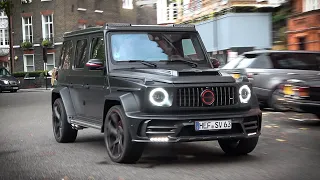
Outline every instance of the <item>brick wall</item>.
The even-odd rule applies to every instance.
[[[13,33],[14,31],[13,40],[15,46],[20,46],[23,38],[22,31],[22,16],[32,16],[33,32],[33,40],[34,44],[41,44],[42,32],[42,27],[41,14],[53,14],[54,32],[54,43],[61,43],[63,40],[63,34],[66,32],[75,30],[79,28],[79,24],[85,24],[86,27],[100,25],[107,23],[122,22],[137,24],[137,9],[135,8],[130,10],[122,8],[122,1],[116,0],[96,0],[92,1],[84,0],[55,0],[46,2],[42,2],[39,0],[35,0],[28,4],[21,4],[21,0],[13,0],[14,5],[13,14]],[[15,64],[14,72],[23,71],[24,67],[23,60],[23,54],[25,53],[20,47],[15,47],[14,54],[19,57]],[[34,49],[34,59],[36,70],[43,70],[42,50],[40,46],[36,46]],[[56,64],[58,63],[61,45],[55,45],[54,48],[56,52],[55,57]],[[87,11],[79,11],[78,8],[83,8]],[[95,12],[95,10],[99,10],[104,11],[101,13]]]
[[[299,37],[305,37],[306,46],[306,50],[315,51],[320,51],[320,10],[313,10],[315,11],[311,11],[296,15],[289,18],[287,22],[288,32],[288,48],[291,50],[299,50]]]

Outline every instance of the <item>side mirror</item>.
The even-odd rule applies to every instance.
[[[100,59],[91,59],[84,65],[90,69],[88,70],[102,70],[104,67],[104,61]]]
[[[218,68],[220,65],[220,61],[218,59],[214,58],[210,58],[210,60],[214,68]]]

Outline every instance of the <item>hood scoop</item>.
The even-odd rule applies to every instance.
[[[221,75],[218,71],[214,70],[204,70],[196,69],[192,69],[190,70],[186,70],[178,72],[178,76],[219,76]]]

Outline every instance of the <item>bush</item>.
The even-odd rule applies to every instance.
[[[17,72],[13,73],[13,76],[16,77],[27,77],[25,76],[30,77],[40,77],[42,73],[44,75],[46,72],[48,76],[48,71],[35,71],[33,72]]]

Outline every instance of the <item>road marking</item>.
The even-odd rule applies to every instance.
[[[279,126],[278,126],[274,126],[272,127],[279,128]]]
[[[301,130],[308,130],[310,128],[298,128]]]
[[[303,119],[291,118],[289,118],[290,120],[301,121],[306,121]]]
[[[282,139],[276,139],[276,141],[283,142],[287,141],[286,140]]]
[[[268,125],[263,126],[266,128],[272,128],[272,126]]]

